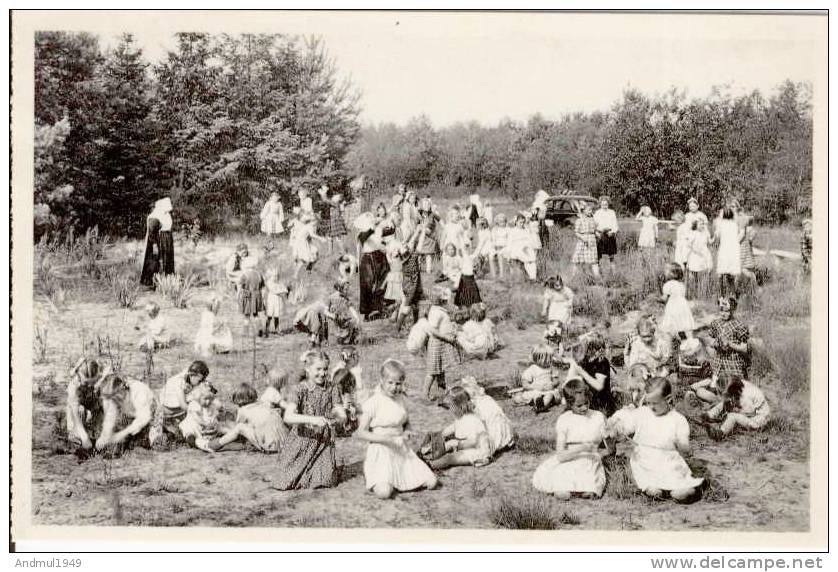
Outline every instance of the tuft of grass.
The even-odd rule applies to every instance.
[[[542,436],[528,435],[520,435],[516,440],[516,449],[524,454],[531,455],[543,455],[553,451],[555,444],[551,439]]]
[[[122,275],[114,279],[112,286],[112,292],[117,303],[120,308],[132,308],[139,296],[140,292],[140,288],[135,279],[129,276]]]
[[[712,503],[719,503],[728,501],[730,496],[723,484],[715,477],[711,474],[706,461],[693,457],[687,460],[687,462],[694,476],[698,478],[703,478],[704,482],[702,486],[702,501]]]
[[[556,530],[562,525],[561,519],[554,516],[548,504],[546,497],[526,497],[517,499],[503,498],[494,502],[489,512],[490,521],[498,528],[518,530]]]
[[[613,455],[602,460],[606,474],[607,483],[606,488],[606,496],[621,500],[631,499],[641,495],[641,491],[636,486],[632,478],[628,458],[621,455]]]
[[[42,326],[36,325],[34,332],[34,339],[35,363],[44,363],[47,361],[48,347],[48,328],[46,325]]]
[[[157,292],[170,301],[175,308],[186,308],[189,300],[196,292],[196,274],[189,274],[184,277],[178,274],[164,275],[156,274],[154,277]]]

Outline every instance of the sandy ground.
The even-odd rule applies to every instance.
[[[456,468],[443,473],[439,490],[396,495],[393,501],[379,501],[365,491],[362,469],[365,445],[355,438],[340,439],[336,445],[343,474],[340,485],[330,490],[279,492],[268,487],[277,469],[275,456],[239,451],[211,455],[185,447],[163,452],[136,449],[117,459],[78,461],[74,455],[56,452],[57,416],[67,391],[60,375],[79,357],[83,343],[101,341],[106,362],[108,344],[122,356],[122,371],[138,376],[144,366],[144,356],[134,348],[145,319],[142,303],[160,296],[144,292],[132,310],[118,309],[110,294],[92,287],[57,311],[37,297],[36,325],[47,329],[47,361],[35,365],[33,425],[32,507],[34,523],[85,525],[338,527],[493,528],[492,511],[502,497],[513,503],[535,501],[556,517],[571,515],[564,526],[580,529],[637,530],[742,530],[801,531],[809,528],[808,420],[774,425],[763,433],[738,436],[722,443],[710,442],[701,427],[693,427],[694,457],[714,479],[716,493],[693,505],[684,506],[664,501],[651,501],[632,493],[621,499],[608,494],[599,501],[572,500],[564,502],[538,493],[530,485],[532,473],[553,447],[555,412],[536,415],[528,408],[515,406],[508,400],[499,400],[526,446],[505,453],[485,468]],[[452,420],[449,411],[424,403],[418,395],[425,362],[405,352],[404,340],[393,336],[390,322],[380,321],[365,325],[365,342],[359,349],[366,379],[372,379],[380,364],[390,356],[405,360],[408,367],[408,403],[412,427],[419,431],[440,429]],[[543,325],[520,329],[512,318],[498,325],[507,346],[496,359],[466,362],[460,369],[490,386],[504,386],[541,336]],[[157,389],[166,377],[184,369],[192,359],[192,338],[199,322],[199,301],[210,294],[204,287],[185,310],[160,301],[172,327],[185,341],[154,356],[155,371],[147,381]],[[240,342],[236,352],[208,360],[212,379],[225,399],[238,382],[253,379],[253,338],[244,338],[231,301],[221,310]],[[304,334],[295,333],[256,341],[256,364],[290,366],[307,344]],[[778,401],[779,383],[770,377],[760,381],[771,400]],[[514,283],[499,287],[513,297],[519,291]],[[808,326],[793,323],[795,330],[808,332]],[[117,248],[109,256],[122,256]]]

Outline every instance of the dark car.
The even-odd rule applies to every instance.
[[[557,225],[561,226],[573,224],[585,204],[589,205],[595,210],[599,202],[593,196],[565,194],[552,196],[545,201],[546,209],[546,219],[551,220]]]

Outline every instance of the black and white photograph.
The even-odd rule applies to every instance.
[[[179,529],[236,533],[238,529],[384,531],[410,543],[412,534],[474,531],[476,540],[525,531],[560,546],[566,532],[593,544],[599,536],[680,533],[683,543],[750,532],[747,543],[825,542],[826,446],[826,293],[812,288],[826,283],[826,69],[828,16],[824,13],[317,11],[72,12],[15,10],[12,14],[12,470],[14,482],[12,536],[82,528],[86,536]]]

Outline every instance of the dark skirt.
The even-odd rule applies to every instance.
[[[171,231],[161,231],[158,233],[159,249],[159,266],[158,273],[165,275],[174,274],[175,270],[173,236]]]
[[[362,254],[359,264],[359,281],[360,285],[359,308],[359,313],[364,316],[376,311],[382,311],[384,304],[384,294],[386,287],[386,278],[389,271],[389,265],[384,252],[378,250]]]
[[[263,284],[263,280],[261,274],[252,270],[246,273],[242,276],[241,283],[238,293],[238,300],[240,312],[246,316],[256,316],[265,309],[261,291]]]
[[[341,212],[339,208],[331,208],[330,224],[328,236],[335,238],[343,237],[347,235],[347,229]]]
[[[614,256],[617,252],[617,248],[616,235],[601,234],[597,240],[597,248],[598,258],[602,258],[604,256]]]
[[[462,275],[454,297],[454,304],[457,306],[462,306],[467,307],[482,301],[476,280],[473,275]]]

